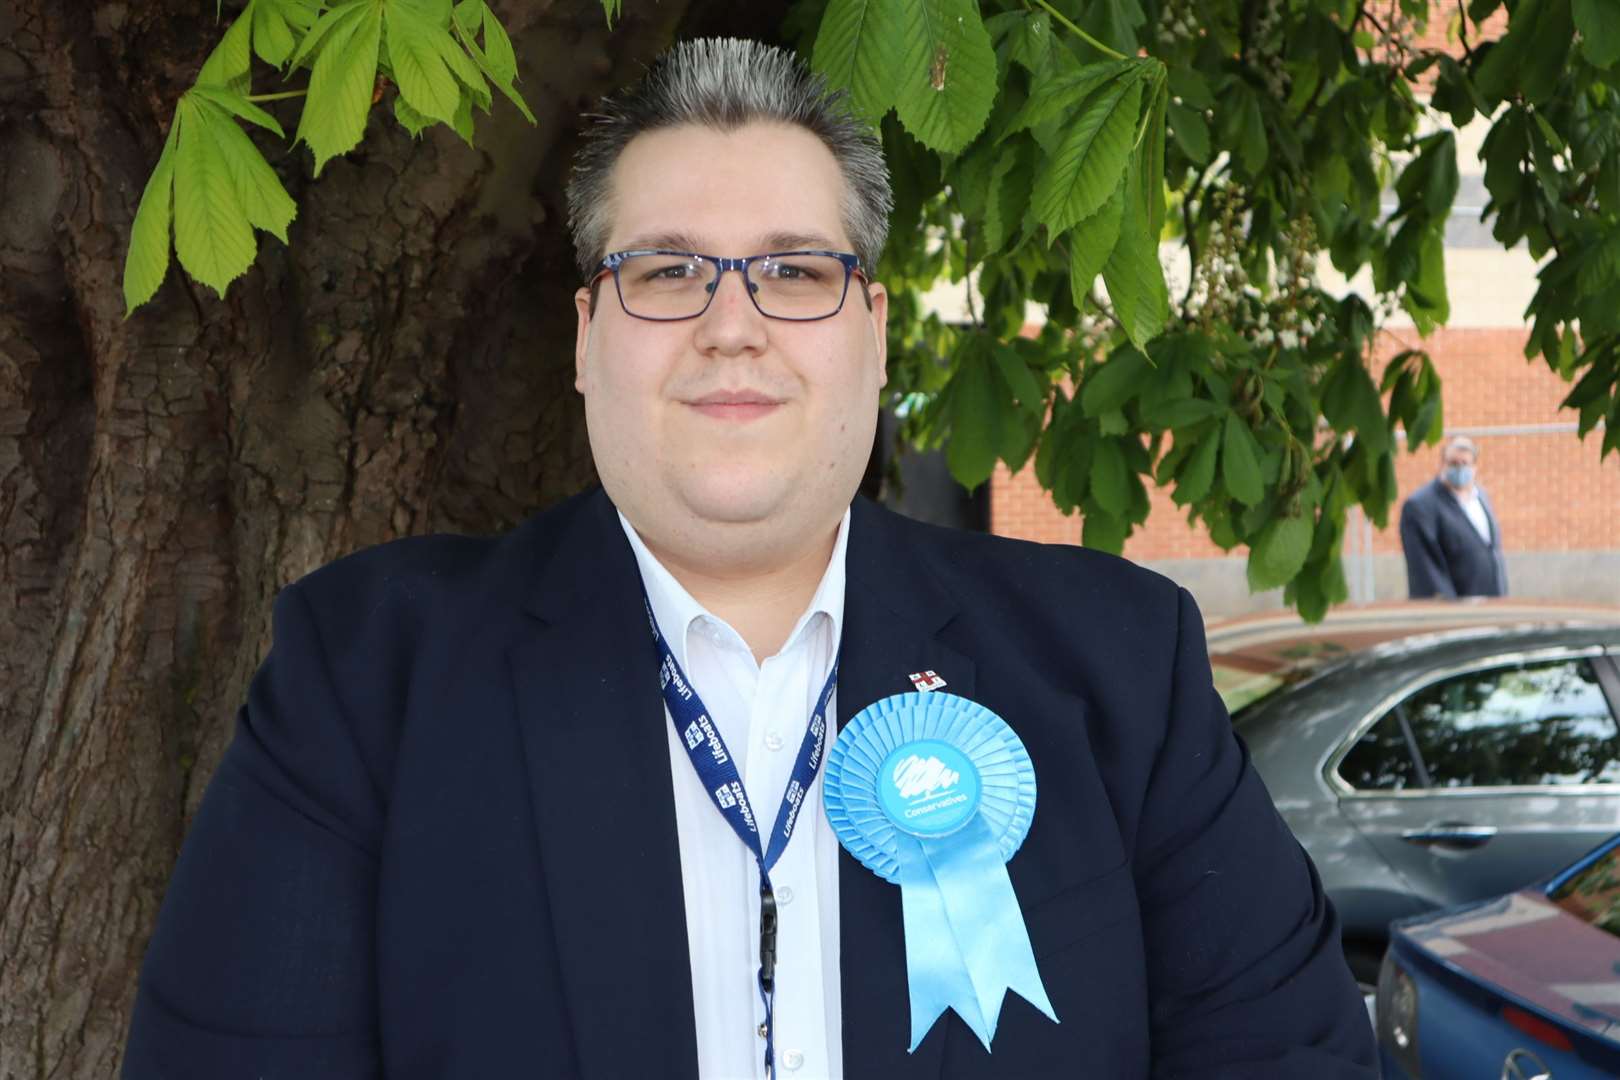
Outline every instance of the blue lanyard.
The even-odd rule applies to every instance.
[[[836,657],[810,720],[768,841],[762,844],[757,820],[728,747],[661,633],[644,590],[644,601],[653,637],[661,656],[660,682],[667,709],[679,738],[712,802],[755,857],[760,873],[761,921],[759,987],[765,1013],[765,1062],[767,1077],[775,1077],[773,1012],[777,911],[769,871],[779,859],[790,838],[805,799],[823,759],[826,741],[828,707],[835,689],[838,665]]]

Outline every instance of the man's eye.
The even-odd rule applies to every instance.
[[[687,263],[679,263],[655,268],[642,275],[642,280],[651,282],[658,281],[683,281],[698,277],[697,268]]]
[[[812,282],[821,280],[823,275],[814,267],[795,264],[771,263],[767,272],[769,276],[782,281],[795,281]]]

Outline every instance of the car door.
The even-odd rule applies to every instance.
[[[1556,649],[1488,658],[1430,675],[1390,696],[1362,723],[1328,765],[1328,780],[1338,794],[1341,811],[1421,897],[1435,904],[1457,903],[1510,891],[1558,870],[1620,829],[1620,726],[1616,719],[1620,692],[1611,658],[1596,649]]]

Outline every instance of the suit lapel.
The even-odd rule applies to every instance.
[[[663,706],[656,675],[658,662],[643,613],[635,560],[608,499],[600,492],[587,498],[566,534],[538,571],[527,602],[534,630],[509,655],[557,946],[583,1075],[608,1077],[643,1074],[654,1061],[661,1076],[695,1076],[697,1058],[683,892]]]
[[[886,513],[859,499],[853,509],[846,565],[847,588],[840,654],[838,709],[840,725],[877,700],[914,689],[908,674],[932,670],[948,682],[943,691],[972,697],[975,673],[973,663],[936,637],[955,614],[955,604],[892,533],[893,526]],[[847,1077],[922,1078],[940,1075],[945,1040],[953,1024],[948,1015],[937,1022],[915,1054],[907,1054],[910,1021],[899,888],[873,874],[841,849],[839,854],[840,956],[844,1070]]]
[[[1491,540],[1482,540],[1469,515],[1456,496],[1440,479],[1433,481],[1436,486],[1439,500],[1444,512],[1451,517],[1454,528],[1487,550],[1491,550],[1496,532],[1494,517],[1483,498],[1483,493],[1476,489],[1476,493],[1486,510],[1487,520],[1492,536]]]

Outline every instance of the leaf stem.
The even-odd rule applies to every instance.
[[[1095,38],[1063,15],[1046,0],[1033,0],[1036,5],[1046,10],[1050,16],[1073,33],[1102,53],[1116,60],[1126,60],[1130,58]]]
[[[253,95],[247,95],[246,100],[250,102],[268,102],[306,96],[306,90],[295,90],[283,92]]]
[[[1155,102],[1150,100],[1147,109],[1143,115],[1132,148],[1133,153],[1138,149],[1153,122],[1155,110]],[[1161,62],[1155,76],[1153,86],[1149,93],[1151,98],[1155,99],[1164,90],[1167,79],[1167,70]]]

